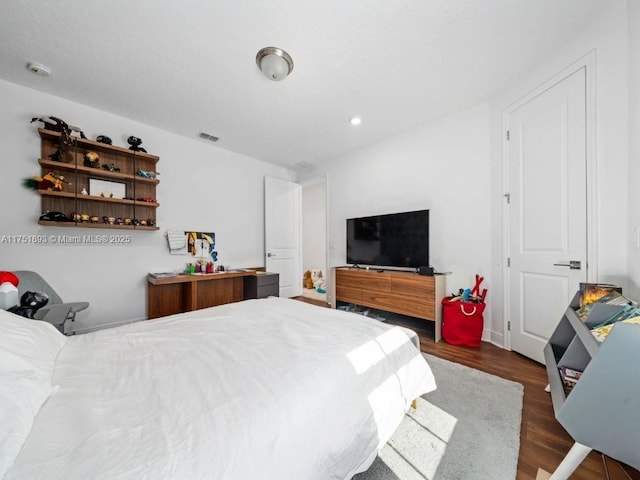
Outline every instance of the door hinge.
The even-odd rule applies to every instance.
[[[507,267],[510,267],[511,265],[511,261],[510,257],[507,257]]]
[[[510,139],[510,132],[508,129],[506,132],[506,140],[509,141]]]
[[[510,204],[510,193],[506,193],[503,195],[506,199],[508,204]]]
[[[507,324],[507,330],[510,331],[511,331],[511,321],[508,321]]]

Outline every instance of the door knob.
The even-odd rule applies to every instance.
[[[570,268],[571,269],[575,269],[580,270],[581,268],[581,261],[571,260],[572,261],[568,261],[568,263],[555,263],[552,265],[557,266],[565,266]]]
[[[268,254],[267,252],[267,257],[275,257],[276,255],[269,252]]]

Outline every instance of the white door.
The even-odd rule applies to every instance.
[[[586,70],[582,68],[544,91],[523,101],[506,115],[508,134],[507,150],[508,192],[508,244],[507,293],[511,349],[544,364],[543,348],[577,289],[579,283],[587,279],[586,126]]]
[[[301,188],[299,184],[284,180],[265,176],[265,265],[267,271],[279,273],[280,291],[280,296],[289,298],[302,295],[301,230]]]

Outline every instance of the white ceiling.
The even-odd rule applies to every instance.
[[[1,0],[0,5],[0,78],[193,138],[201,131],[220,137],[217,146],[284,166],[321,162],[485,100],[515,81],[596,16],[611,0],[260,0],[110,0]],[[290,76],[280,83],[267,80],[254,64],[257,51],[266,46],[282,47],[292,56],[295,66]],[[26,70],[26,62],[40,62],[51,68],[51,77],[39,77]],[[353,128],[348,121],[354,114],[363,117],[362,125]],[[54,115],[58,112],[27,112],[36,115]],[[64,119],[82,127],[82,119]]]

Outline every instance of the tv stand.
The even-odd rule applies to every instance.
[[[335,267],[334,272],[335,300],[414,317],[434,323],[434,339],[437,343],[441,338],[441,301],[445,294],[445,276],[441,275],[431,276],[423,276],[413,272],[390,270],[364,269],[360,267]]]

